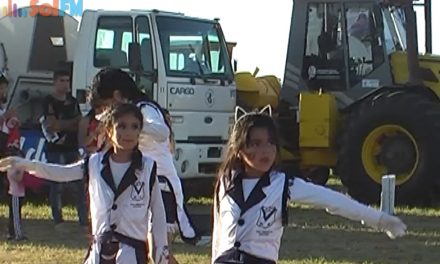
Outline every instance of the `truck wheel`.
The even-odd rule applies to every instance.
[[[429,100],[426,96],[403,92],[385,93],[365,102],[346,119],[344,132],[341,138],[339,152],[337,172],[352,197],[364,203],[376,203],[380,202],[381,182],[381,176],[388,174],[396,174],[396,179],[395,199],[397,204],[406,204],[410,205],[429,204],[432,196],[434,180],[440,170],[440,164],[439,160],[440,154],[440,103]]]

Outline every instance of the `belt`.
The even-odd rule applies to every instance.
[[[112,231],[107,231],[101,234],[93,236],[93,242],[101,245],[100,258],[104,261],[110,261],[106,263],[114,263],[119,249],[119,242],[123,243],[132,247],[135,249],[136,258],[138,264],[146,263],[148,252],[148,248],[146,242],[132,238],[126,236],[116,232]]]
[[[214,263],[217,264],[276,264],[276,262],[274,261],[258,257],[247,253],[236,248],[232,248],[223,253],[222,255],[218,257]]]

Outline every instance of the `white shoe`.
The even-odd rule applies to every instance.
[[[212,241],[212,237],[210,236],[201,236],[199,240],[197,241],[195,245],[198,246],[206,246],[210,245]]]

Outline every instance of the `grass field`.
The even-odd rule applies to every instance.
[[[332,263],[376,263],[381,264],[424,263],[431,264],[440,263],[440,209],[421,209],[397,208],[397,214],[408,224],[409,232],[406,237],[392,241],[383,233],[361,225],[360,223],[349,221],[337,216],[331,216],[323,211],[305,207],[293,205],[290,211],[289,226],[284,233],[280,257],[282,264],[293,263],[313,264]],[[50,211],[47,205],[35,205],[27,203],[23,209],[24,220],[23,224],[25,231],[30,240],[25,242],[11,242],[5,240],[7,219],[7,206],[0,204],[0,263],[81,263],[86,250],[87,239],[85,234],[75,221],[77,212],[71,207],[65,207],[63,212],[67,221],[64,232],[55,230],[50,220]],[[180,264],[197,264],[210,263],[210,248],[187,246],[178,240],[171,246]],[[210,199],[192,199],[188,210],[195,215],[196,225],[207,231],[210,225],[209,221]]]

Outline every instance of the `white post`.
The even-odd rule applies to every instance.
[[[382,178],[382,182],[381,203],[381,211],[385,212],[391,215],[395,214],[394,213],[395,195],[395,175],[384,175]]]

